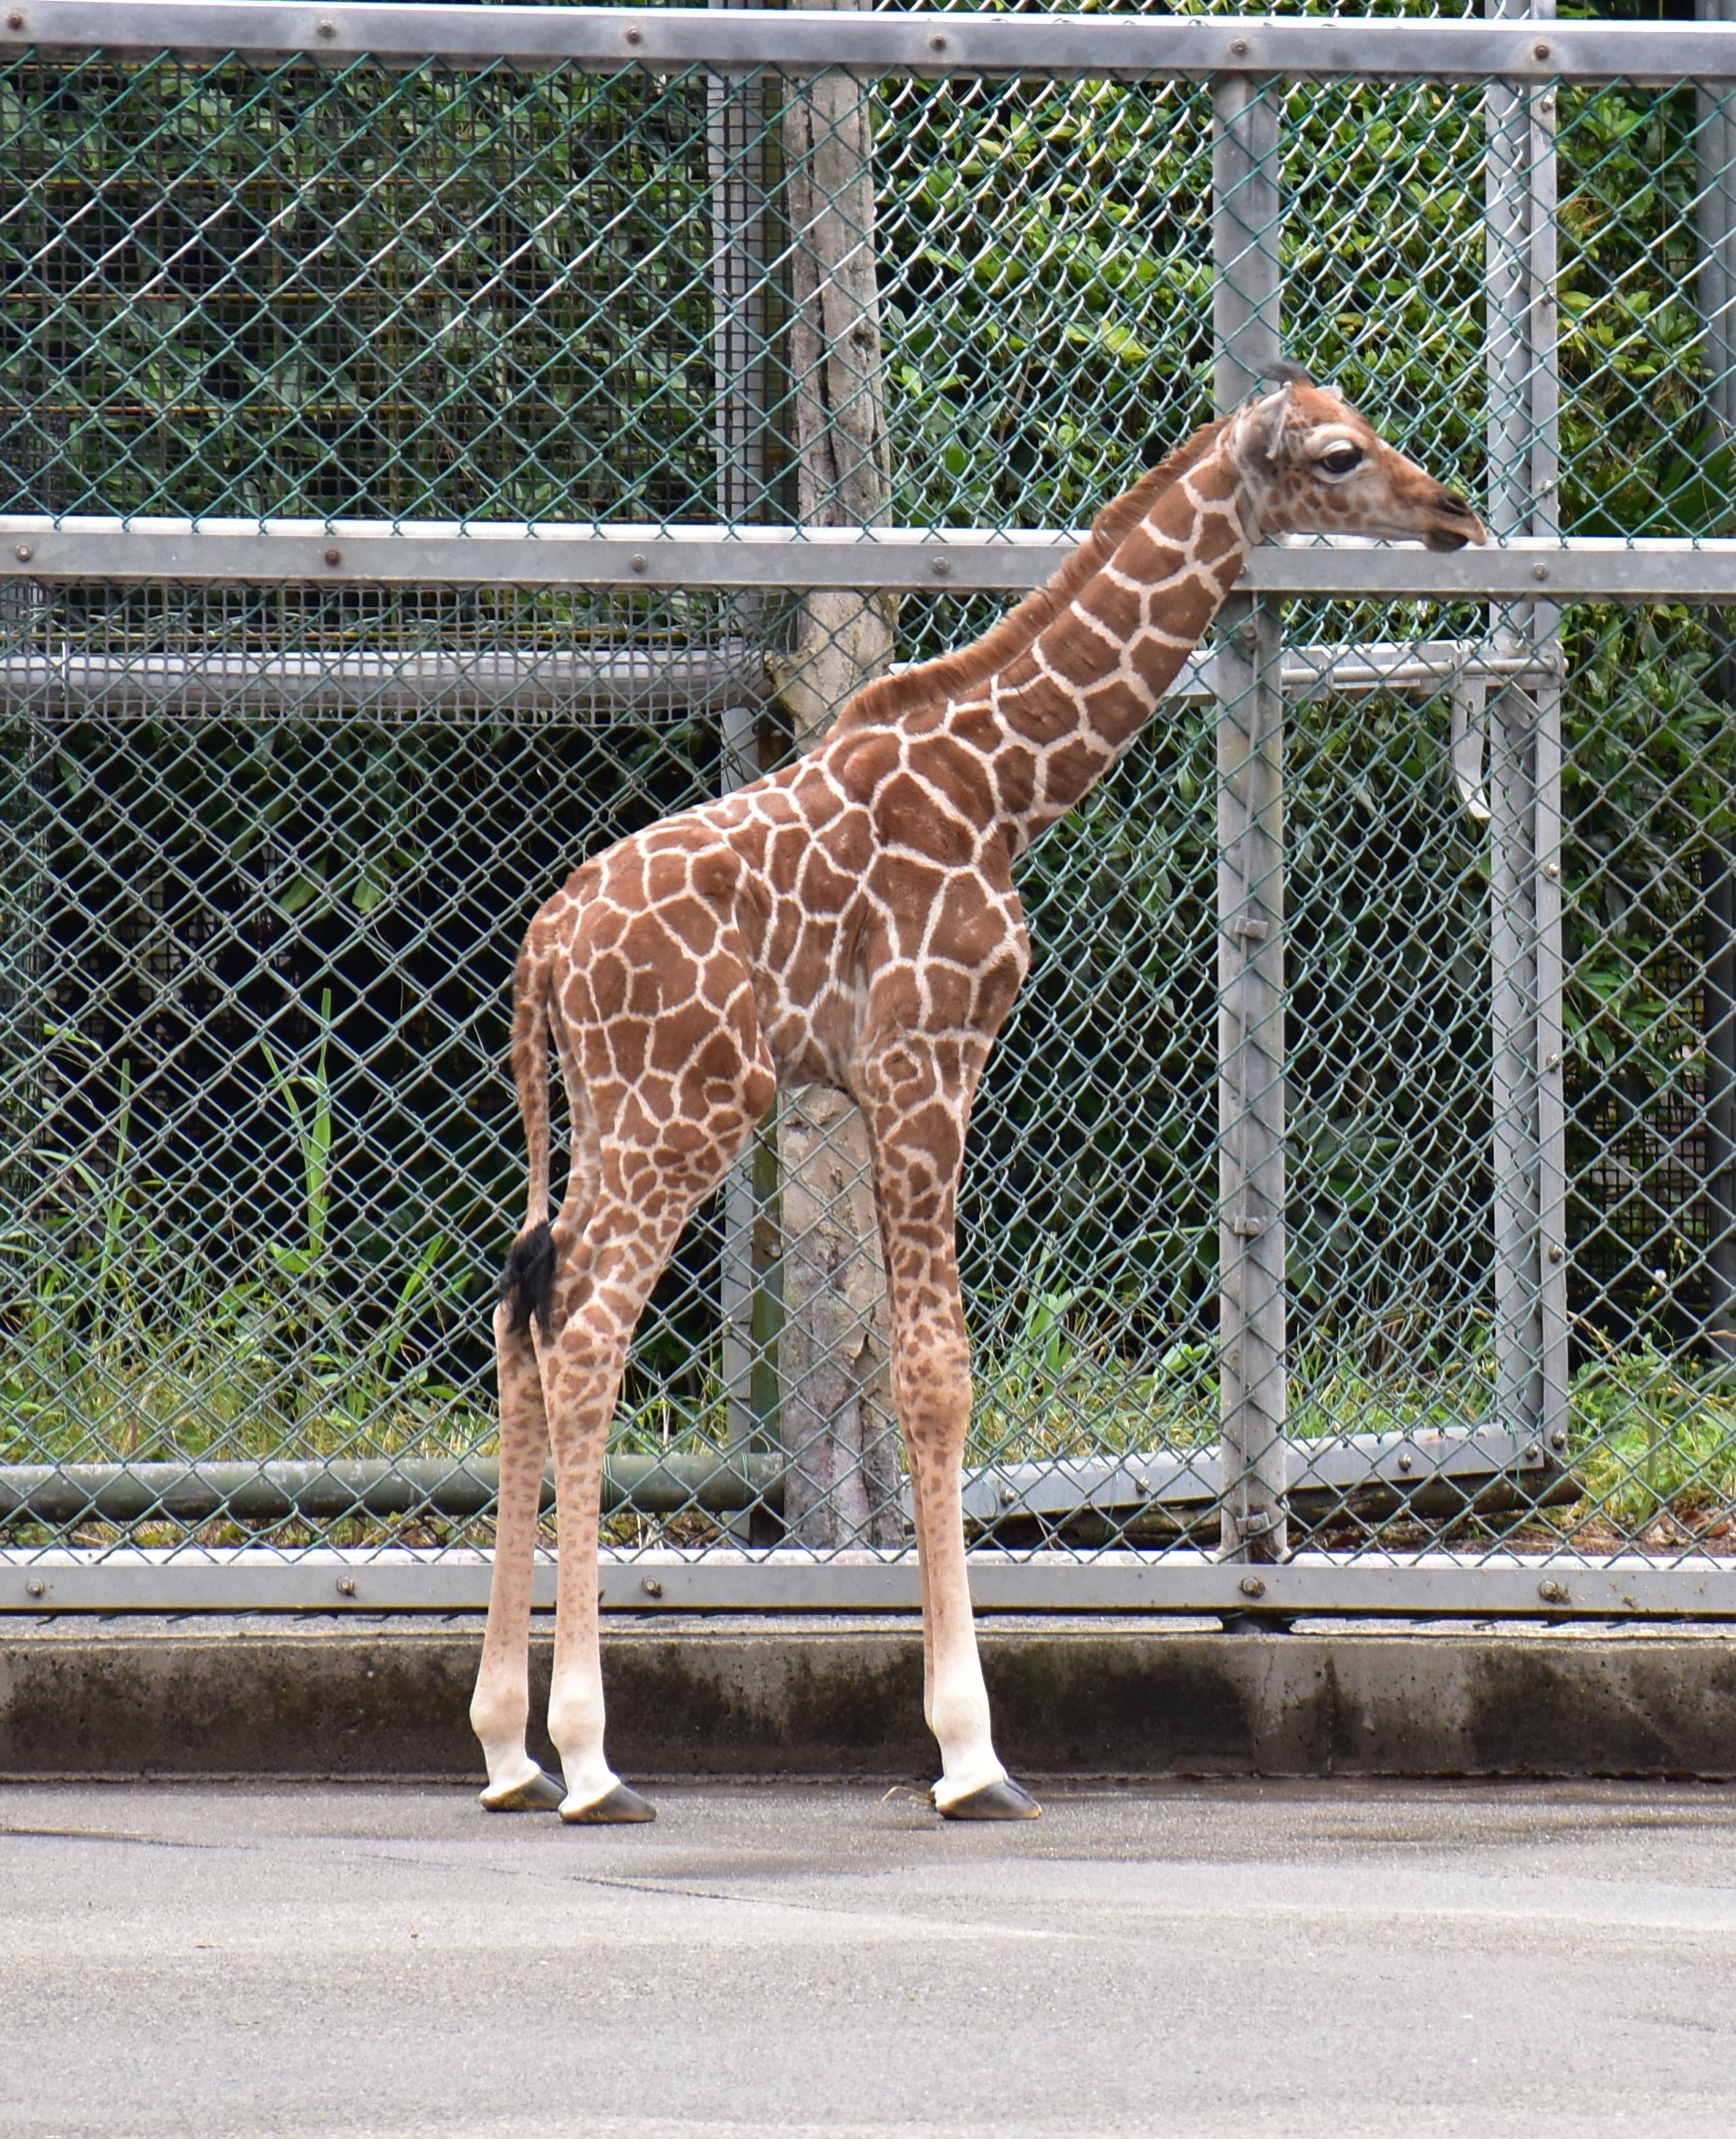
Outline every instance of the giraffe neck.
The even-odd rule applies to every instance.
[[[1158,494],[1148,511],[1097,571],[1035,638],[989,680],[987,694],[1001,741],[995,766],[1000,811],[1015,854],[1079,802],[1149,719],[1232,588],[1259,534],[1260,496],[1244,471],[1232,427],[1228,425],[1207,455]]]

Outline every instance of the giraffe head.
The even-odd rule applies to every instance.
[[[1420,540],[1430,550],[1450,550],[1490,540],[1481,521],[1469,504],[1381,439],[1365,419],[1333,389],[1316,384],[1300,366],[1273,365],[1266,375],[1278,383],[1275,391],[1253,400],[1231,419],[1230,445],[1258,498],[1260,533],[1344,534],[1395,540]]]

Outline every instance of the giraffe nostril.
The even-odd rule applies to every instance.
[[[1457,494],[1443,488],[1438,492],[1436,502],[1438,509],[1459,517],[1475,518],[1474,510],[1469,502]]]

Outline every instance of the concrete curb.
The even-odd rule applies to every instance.
[[[1226,1633],[1197,1622],[1009,1618],[981,1622],[1001,1753],[1020,1773],[1255,1776],[1736,1777],[1736,1638],[1716,1630],[1323,1625],[1289,1633]],[[0,1774],[12,1777],[465,1777],[479,1772],[465,1713],[480,1643],[480,1618],[361,1620],[281,1617],[99,1620],[70,1616],[0,1623]],[[628,1775],[839,1775],[928,1778],[935,1758],[921,1716],[921,1638],[913,1620],[610,1620],[603,1639],[612,1761]],[[533,1641],[533,1710],[545,1702],[552,1639],[540,1630]]]

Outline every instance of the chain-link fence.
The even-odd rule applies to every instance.
[[[443,57],[398,46],[430,17],[392,6],[255,25],[225,5],[56,0],[16,16],[0,67],[0,568],[5,1187],[0,1602],[474,1600],[494,1488],[487,1302],[521,1207],[522,1152],[504,1058],[510,963],[527,917],[575,862],[622,833],[784,763],[867,675],[967,641],[1064,552],[1071,528],[1285,351],[1340,385],[1396,441],[1486,507],[1501,551],[1266,550],[1166,710],[1124,763],[1021,866],[1036,962],[975,1113],[961,1232],[979,1384],[966,1498],[987,1600],[1365,1609],[1718,1610],[1736,1530],[1736,661],[1730,647],[1736,100],[1695,83],[1736,71],[1736,30],[1383,20],[441,11]],[[915,1595],[861,1125],[834,1096],[793,1092],[691,1230],[643,1324],[609,1461],[606,1601],[903,1601]]]

